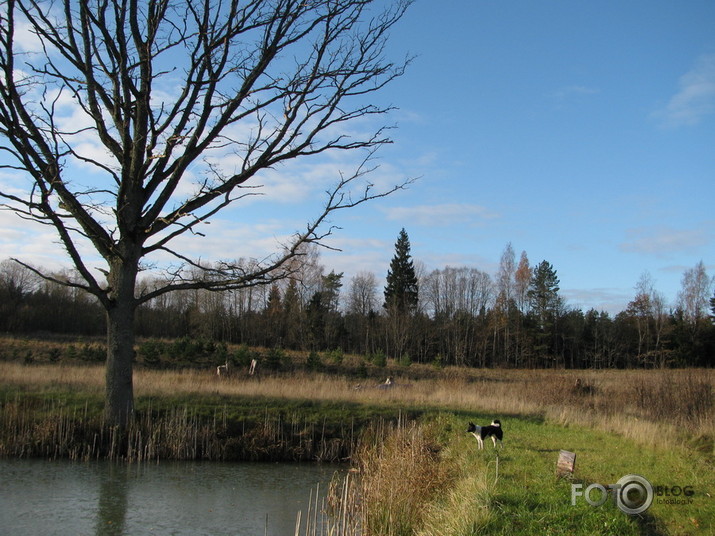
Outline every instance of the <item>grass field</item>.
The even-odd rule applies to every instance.
[[[490,445],[477,451],[475,438],[465,433],[467,421],[488,422],[487,414],[443,411],[425,418],[419,423],[406,423],[386,434],[378,434],[370,447],[357,455],[354,464],[357,472],[348,491],[337,485],[333,499],[348,513],[335,516],[354,520],[354,524],[339,528],[338,534],[360,534],[442,536],[537,534],[562,535],[665,535],[713,534],[715,530],[715,482],[712,459],[682,447],[667,449],[643,446],[630,439],[578,426],[562,426],[532,417],[507,416],[502,418],[505,431],[505,449],[496,451]],[[597,482],[606,488],[628,474],[645,476],[657,491],[651,507],[640,516],[628,516],[616,507],[611,496],[602,506],[592,506],[578,496],[572,505],[572,484],[582,484],[582,489]],[[570,478],[557,478],[555,474],[556,459],[561,448],[577,452],[575,473]],[[686,504],[674,504],[673,492]],[[682,489],[692,490],[692,495],[683,496]],[[596,502],[600,497],[597,493],[590,498]]]
[[[715,534],[714,400],[715,373],[711,370],[611,371],[474,370],[395,365],[369,371],[368,379],[352,376],[304,372],[298,367],[289,374],[219,379],[209,370],[158,371],[138,368],[135,373],[137,407],[187,406],[206,415],[240,416],[240,412],[275,412],[285,418],[319,427],[321,421],[366,423],[384,417],[381,431],[363,435],[363,445],[353,458],[355,473],[350,494],[337,489],[333,508],[342,508],[346,520],[359,509],[363,534],[471,535],[480,534]],[[56,407],[76,414],[101,413],[103,370],[102,366],[0,362],[0,391],[5,415],[12,402],[28,396],[63,402],[43,407],[50,412]],[[572,506],[572,484],[613,484],[626,474],[644,475],[660,493],[644,516],[626,516],[610,499],[601,506],[591,506],[580,496]],[[498,416],[505,430],[505,447],[497,456],[490,442],[479,452],[474,438],[465,432],[469,420],[485,425]],[[556,479],[555,465],[560,448],[577,453],[575,474],[570,479]],[[377,377],[394,375],[395,387],[380,390]],[[394,415],[402,415],[400,427],[384,424]],[[671,493],[680,492],[678,505]],[[692,495],[681,495],[686,486]]]

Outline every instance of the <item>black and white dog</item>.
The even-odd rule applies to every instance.
[[[483,441],[490,436],[496,449],[497,440],[499,441],[499,445],[503,448],[502,438],[503,440],[503,432],[500,421],[496,419],[492,421],[491,425],[485,426],[479,426],[470,422],[467,431],[467,433],[474,435],[477,440],[479,445],[479,449],[483,449]]]

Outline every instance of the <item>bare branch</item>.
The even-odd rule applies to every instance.
[[[8,0],[3,6],[0,36],[0,150],[11,159],[1,167],[25,172],[34,184],[25,197],[15,192],[0,191],[5,207],[21,217],[54,227],[76,268],[87,281],[87,289],[107,300],[109,291],[98,284],[80,256],[80,241],[89,240],[111,270],[128,263],[138,265],[143,256],[159,251],[170,253],[184,265],[199,268],[170,246],[182,234],[204,235],[197,228],[225,208],[256,192],[245,190],[262,171],[288,161],[336,150],[366,150],[369,155],[352,176],[341,178],[327,194],[324,209],[276,255],[262,261],[255,274],[234,273],[224,265],[225,289],[270,279],[307,244],[320,244],[337,229],[326,220],[333,212],[390,194],[410,181],[377,194],[368,183],[361,192],[349,192],[371,169],[366,165],[376,148],[391,142],[383,125],[371,135],[351,137],[342,126],[362,117],[385,115],[393,107],[370,104],[365,98],[402,74],[410,58],[398,64],[385,60],[385,45],[390,28],[402,17],[412,0],[396,0],[386,11],[374,14],[375,0],[250,1],[226,0],[217,6],[205,0],[190,0],[176,5],[166,1],[108,0],[96,3],[65,0],[55,6],[34,0]],[[23,54],[14,40],[18,16],[30,27],[42,46],[42,54]],[[191,166],[198,166],[210,174],[189,197],[177,196]],[[84,186],[75,178],[79,164],[93,169]],[[229,154],[240,163],[234,171],[224,170],[220,161]],[[204,288],[223,288],[221,284],[203,282]],[[24,58],[21,72],[15,58]]]
[[[367,183],[355,197],[348,190],[350,185],[377,169],[372,164],[372,152],[363,161],[356,171],[348,177],[342,177],[334,187],[326,192],[327,197],[322,212],[300,232],[296,232],[290,242],[284,245],[280,253],[256,263],[252,271],[247,273],[244,266],[222,261],[219,268],[210,268],[198,261],[193,261],[163,245],[156,248],[172,255],[188,266],[200,269],[206,274],[214,277],[203,277],[199,279],[187,279],[176,272],[173,281],[142,296],[140,302],[148,301],[168,292],[177,290],[200,289],[215,291],[233,290],[258,285],[266,285],[290,277],[296,270],[290,261],[301,256],[307,245],[316,244],[327,249],[338,250],[325,244],[325,239],[331,236],[336,226],[324,226],[329,216],[336,211],[352,208],[369,201],[385,197],[399,190],[407,188],[415,179],[411,179],[382,191],[373,191],[373,184]]]

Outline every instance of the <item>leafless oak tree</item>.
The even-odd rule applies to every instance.
[[[20,178],[11,187],[0,187],[4,207],[27,219],[53,227],[82,281],[58,281],[94,294],[107,311],[106,416],[110,424],[122,425],[133,412],[132,368],[135,312],[138,305],[171,291],[196,288],[222,290],[269,283],[286,275],[306,244],[322,242],[333,230],[327,219],[331,213],[386,195],[404,186],[408,181],[380,190],[368,182],[372,152],[390,141],[384,124],[367,134],[348,135],[347,126],[368,117],[383,117],[392,107],[370,104],[371,95],[402,74],[409,60],[390,62],[385,50],[389,31],[412,1],[376,2],[372,0],[80,0],[1,0],[0,13],[0,167]],[[181,253],[176,238],[199,233],[199,225],[243,197],[254,194],[249,182],[280,163],[335,150],[365,150],[356,169],[337,177],[320,212],[275,255],[248,265],[223,260],[210,266]],[[175,260],[167,284],[143,294],[136,287],[139,270],[163,255]],[[88,265],[87,243],[104,260],[104,278]]]

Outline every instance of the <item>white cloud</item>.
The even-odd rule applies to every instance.
[[[43,48],[42,43],[33,28],[27,20],[17,19],[15,21],[14,44],[21,50],[25,52],[42,52]]]
[[[622,251],[632,253],[639,253],[663,257],[679,252],[691,251],[704,246],[713,241],[714,235],[711,224],[704,223],[699,228],[687,229],[678,229],[662,226],[650,228],[640,228],[630,229],[626,231],[628,239],[619,246]]]
[[[35,222],[21,219],[10,210],[0,210],[0,261],[9,258],[17,258],[24,262],[51,270],[56,270],[64,266],[69,266],[70,262],[65,251],[59,243],[59,239],[53,229]]]
[[[322,258],[322,263],[327,266],[327,270],[333,270],[337,273],[343,272],[344,276],[343,282],[346,283],[354,276],[362,272],[371,272],[376,276],[379,282],[382,282],[382,278],[386,275],[391,257],[394,252],[389,246],[381,250],[365,250],[338,252],[321,252]]]
[[[497,219],[499,215],[482,206],[463,203],[451,203],[449,204],[423,205],[404,207],[380,208],[389,220],[398,221],[408,221],[417,225],[443,226],[461,223],[468,223],[477,225],[486,220]]]
[[[563,289],[560,291],[563,298],[565,298],[568,306],[579,309],[585,312],[592,308],[598,311],[605,311],[612,315],[617,314],[625,309],[632,296],[626,291],[622,289],[612,288],[593,288],[589,289]]]
[[[679,81],[679,90],[662,109],[656,111],[653,115],[664,127],[690,126],[698,124],[704,117],[715,112],[715,54],[707,54],[699,57],[693,68],[681,77]]]

